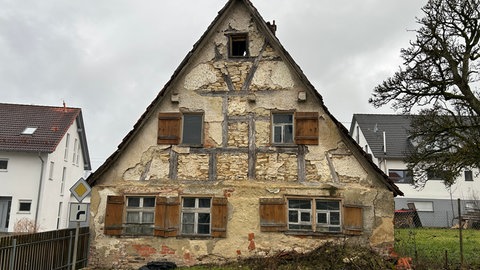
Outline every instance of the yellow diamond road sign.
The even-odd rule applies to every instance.
[[[74,197],[79,201],[77,202],[82,202],[83,199],[88,196],[91,191],[91,188],[85,180],[86,179],[80,178],[70,189],[70,191]]]

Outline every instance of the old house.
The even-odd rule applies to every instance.
[[[69,188],[80,178],[85,177],[91,167],[82,112],[80,108],[62,107],[0,103],[0,233],[43,231],[61,229],[69,227],[69,205],[77,200],[70,194]]]
[[[380,248],[393,244],[393,197],[403,193],[368,158],[349,135],[347,130],[329,113],[320,96],[275,36],[276,24],[266,23],[249,0],[229,0],[160,92],[111,156],[88,180],[93,188],[91,200],[91,266],[120,268],[137,267],[149,261],[165,259],[181,264],[222,261],[248,255],[266,255],[285,250],[308,251],[327,241],[342,241]]]

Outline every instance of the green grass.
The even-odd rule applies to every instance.
[[[429,265],[430,267],[424,269],[435,269],[435,267],[441,267],[445,265],[446,257],[447,253],[449,267],[454,267],[460,265],[460,241],[458,229],[444,229],[420,228],[408,229],[395,229],[395,250],[402,256],[407,256],[416,259],[416,264]],[[478,256],[480,252],[480,230],[475,230],[469,229],[467,230],[462,230],[463,240],[463,252],[464,264],[476,269],[480,267]]]

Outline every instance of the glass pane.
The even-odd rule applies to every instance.
[[[182,227],[182,233],[187,234],[193,234],[194,232],[194,225],[192,224],[183,224]]]
[[[140,198],[138,197],[129,197],[128,199],[127,206],[132,207],[139,207],[140,205]]]
[[[194,213],[183,213],[182,223],[187,224],[194,224]]]
[[[210,208],[210,200],[212,199],[208,198],[199,198],[199,207],[202,208]]]
[[[155,207],[155,197],[145,197],[143,200],[143,207]]]
[[[322,224],[326,224],[327,222],[327,214],[325,213],[317,213],[317,223]]]
[[[340,213],[338,212],[331,212],[330,215],[330,224],[335,225],[340,225]]]
[[[302,212],[301,215],[301,221],[309,222],[310,220],[310,213]]]
[[[199,213],[198,216],[198,223],[210,223],[210,214],[208,213]]]
[[[340,232],[340,227],[329,227],[329,231],[334,232]]]
[[[141,230],[142,234],[145,235],[152,235],[153,233],[153,228],[145,226],[146,227],[142,227]]]
[[[293,115],[291,114],[274,114],[273,117],[273,123],[277,124],[282,123],[292,123],[293,121]]]
[[[128,234],[136,234],[136,235],[140,234],[141,230],[140,232],[140,227],[136,226],[125,227],[125,232]]]
[[[202,122],[203,116],[198,114],[185,114],[184,116],[183,129],[183,138],[182,143],[187,144],[196,145],[200,145],[201,143],[202,127]]]
[[[199,224],[198,227],[198,234],[209,234],[210,232],[210,225],[208,224]]]
[[[281,143],[282,141],[281,133],[282,129],[280,126],[275,126],[274,129],[274,135],[273,137],[274,143]]]
[[[284,126],[284,143],[292,143],[293,141],[293,126],[291,125],[286,125],[288,126]]]
[[[289,200],[289,208],[309,209],[311,209],[311,201],[309,200]]]
[[[140,216],[138,212],[127,212],[126,222],[129,223],[139,223],[140,220]]]
[[[289,211],[289,222],[293,222],[297,223],[299,220],[299,216],[297,211]]]
[[[154,219],[154,213],[152,212],[143,212],[142,219],[142,223],[153,223]]]
[[[183,198],[183,207],[189,207],[194,208],[195,206],[195,198]]]
[[[323,201],[317,200],[316,202],[316,206],[317,210],[339,210],[339,202],[335,201]]]

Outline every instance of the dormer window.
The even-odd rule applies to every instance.
[[[229,56],[232,57],[247,57],[249,56],[248,47],[248,35],[245,33],[241,34],[233,34],[229,36]]]
[[[24,135],[32,135],[37,129],[37,127],[26,127],[22,132],[21,134]]]

